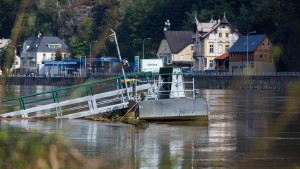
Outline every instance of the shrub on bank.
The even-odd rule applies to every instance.
[[[3,169],[57,169],[80,169],[103,168],[118,168],[108,163],[101,157],[90,159],[84,157],[75,149],[71,147],[69,143],[65,141],[62,137],[57,134],[50,134],[46,135],[26,130],[23,131],[19,129],[1,129],[0,134],[0,168]]]

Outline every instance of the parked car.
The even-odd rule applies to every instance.
[[[188,67],[182,67],[181,70],[183,74],[192,74],[192,70]]]

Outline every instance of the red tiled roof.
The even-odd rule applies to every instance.
[[[229,53],[225,53],[215,58],[215,60],[223,60],[229,57]]]

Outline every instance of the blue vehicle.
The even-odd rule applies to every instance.
[[[182,67],[181,70],[182,73],[185,74],[192,74],[193,73],[191,69],[188,67]]]

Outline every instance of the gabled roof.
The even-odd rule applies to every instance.
[[[215,60],[223,60],[229,57],[229,53],[225,53],[215,58]]]
[[[225,25],[228,25],[232,30],[233,31],[239,34],[240,35],[242,34],[240,33],[239,33],[237,29],[233,26],[231,24],[226,18],[224,14],[224,16],[223,19],[218,23],[212,27],[210,31],[209,31],[201,37],[205,37],[208,36],[211,32],[215,31],[218,27]]]
[[[10,40],[11,39],[6,39],[2,38],[4,39],[0,39],[0,49],[3,48],[4,48],[9,44]]]
[[[228,51],[230,53],[236,53],[247,52],[247,36],[241,36]],[[260,43],[268,36],[264,34],[265,35],[249,35],[248,38],[248,52],[254,52]]]
[[[192,43],[192,38],[194,35],[195,34],[191,31],[165,31],[164,33],[171,52],[174,53],[179,53],[181,51],[190,44]]]
[[[65,52],[69,52],[68,50],[68,46],[60,39],[57,37],[47,37],[41,36],[39,37],[32,37],[25,41],[26,44],[30,46],[27,50],[27,52],[54,52],[58,49],[50,48],[49,45],[52,44],[60,44],[61,46],[61,51],[65,53]]]
[[[217,24],[215,22],[203,23],[199,22],[196,18],[196,21],[197,31],[206,33],[210,31],[212,28],[213,30],[213,27]]]

